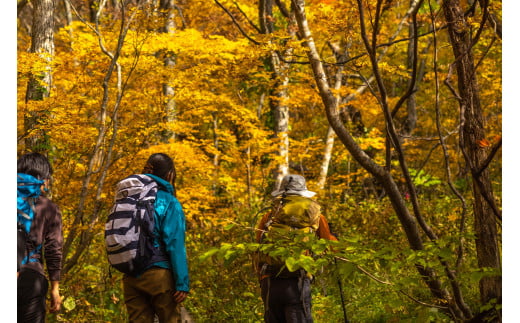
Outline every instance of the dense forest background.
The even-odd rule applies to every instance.
[[[178,174],[176,190],[187,217],[187,244],[192,290],[184,305],[196,322],[261,322],[263,309],[257,281],[251,266],[251,254],[260,247],[253,242],[253,227],[285,173],[304,174],[340,242],[297,239],[293,245],[269,245],[268,251],[284,257],[288,266],[302,266],[317,276],[313,285],[313,314],[316,322],[342,322],[346,316],[353,322],[502,322],[502,3],[495,0],[150,0],[17,0],[17,154],[36,150],[49,156],[55,171],[50,194],[62,210],[65,241],[61,291],[64,298],[62,313],[48,316],[49,322],[124,322],[126,318],[119,273],[109,269],[103,245],[104,223],[113,199],[115,182],[141,170],[149,154],[162,151],[174,157]],[[312,248],[313,258],[300,253]]]

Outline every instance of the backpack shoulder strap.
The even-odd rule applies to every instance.
[[[23,200],[23,206],[24,207],[20,208],[17,207],[17,215],[18,213],[17,222],[22,225],[27,234],[30,230],[31,224],[36,212],[35,202],[37,198],[31,197],[20,198],[22,197],[18,198]],[[18,204],[20,204],[20,201],[18,201]],[[29,208],[26,208],[28,204]]]
[[[42,244],[38,244],[36,248],[29,252],[23,259],[21,264],[23,265],[29,262],[37,262],[40,261],[36,258],[30,258],[35,254],[40,253],[41,247],[42,249]]]

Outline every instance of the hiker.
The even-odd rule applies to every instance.
[[[17,273],[17,312],[18,322],[38,323],[45,321],[46,303],[46,295],[49,288],[49,282],[45,276],[43,263],[45,262],[50,286],[51,303],[49,309],[51,313],[59,312],[61,305],[61,298],[59,289],[62,261],[62,245],[63,241],[61,213],[55,203],[45,196],[52,173],[51,165],[46,157],[38,153],[28,153],[20,157],[17,162],[17,172],[18,192],[17,197],[19,225],[18,243],[19,249],[19,269]]]
[[[260,257],[253,262],[260,281],[261,294],[264,305],[264,319],[266,323],[297,322],[313,322],[311,312],[311,276],[302,268],[291,273],[284,265]],[[281,182],[280,189],[272,192],[273,200],[273,206],[270,211],[265,214],[257,224],[256,241],[261,243],[275,227],[281,230],[301,229],[305,232],[313,232],[320,238],[331,240],[338,240],[331,233],[327,221],[320,211],[319,205],[311,199],[317,193],[307,190],[304,176],[296,175],[286,175]],[[288,220],[283,220],[282,213],[286,214]]]
[[[163,260],[152,263],[135,276],[125,274],[123,278],[124,297],[130,323],[154,322],[154,315],[158,316],[160,322],[177,322],[180,318],[181,304],[189,294],[189,281],[185,243],[185,219],[182,207],[176,196],[174,185],[176,173],[173,161],[167,154],[157,153],[150,156],[142,172],[158,183],[158,189],[155,202],[154,221],[155,251],[158,258]]]

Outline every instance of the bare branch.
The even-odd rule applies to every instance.
[[[117,113],[129,75],[128,75],[124,86],[122,83],[121,66],[118,61],[125,39],[131,23],[138,11],[133,11],[129,18],[125,13],[125,6],[121,5],[122,15],[121,22],[117,44],[114,53],[110,52],[105,46],[99,28],[99,16],[104,7],[106,0],[100,1],[98,10],[96,14],[95,27],[90,25],[80,17],[71,3],[71,6],[78,17],[88,26],[93,30],[98,37],[98,41],[101,51],[111,59],[110,64],[103,81],[103,96],[100,108],[100,124],[95,145],[90,156],[86,174],[83,181],[77,208],[77,213],[74,219],[71,230],[65,242],[63,249],[63,258],[67,259],[63,268],[63,272],[66,273],[76,264],[94,235],[93,226],[97,221],[103,206],[101,196],[108,169],[111,163],[113,148],[117,131]],[[102,146],[108,132],[107,115],[109,96],[109,82],[115,70],[116,74],[116,100],[111,117],[112,126],[114,130],[108,147],[105,152]],[[84,223],[85,219],[85,206],[87,198],[89,194],[89,185],[95,174],[100,174],[96,182],[97,191],[96,191],[94,207],[89,216],[87,229],[78,229],[80,223]],[[68,260],[66,257],[71,250],[71,247],[77,237],[78,231],[80,231],[78,245],[73,255]],[[136,61],[134,59],[134,64],[130,71],[130,75],[135,67]]]
[[[215,3],[222,9],[227,13],[244,37],[245,37],[256,45],[260,45],[261,44],[257,41],[253,39],[245,32],[232,13],[217,0],[214,0]]]
[[[371,279],[381,284],[391,286],[396,286],[391,282],[385,281],[381,279],[380,279],[370,272],[362,267],[354,263],[348,259],[344,257],[338,256],[334,256],[334,259],[337,259],[341,261],[353,264],[356,268],[367,276]],[[397,290],[397,292],[407,297],[411,300],[415,302],[424,306],[446,310],[449,307],[432,304],[431,304],[421,301],[415,298],[401,290]]]
[[[24,9],[28,2],[28,0],[20,0],[17,4],[17,14],[19,15],[22,10]]]
[[[279,0],[275,0],[275,2],[280,10],[280,11],[284,17],[289,18],[290,18],[290,14],[288,9],[285,7],[284,3],[283,3]]]
[[[249,18],[245,13],[240,7],[236,1],[234,3],[237,9],[241,12],[244,17],[255,30],[257,30],[257,32],[261,33],[261,31],[259,27],[252,21]]]
[[[502,145],[502,138],[500,138],[498,142],[492,147],[491,151],[488,156],[478,168],[477,170],[477,174],[479,175],[487,168]]]

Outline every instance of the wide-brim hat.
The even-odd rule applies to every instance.
[[[282,181],[279,189],[272,192],[271,195],[274,197],[284,194],[298,195],[309,198],[313,197],[316,193],[308,190],[306,186],[305,178],[300,175],[286,175]]]

